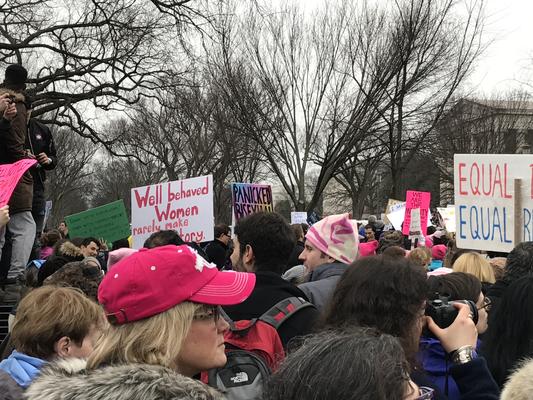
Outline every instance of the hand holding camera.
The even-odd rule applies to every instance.
[[[6,93],[0,96],[0,110],[3,114],[3,116],[6,120],[10,121],[14,119],[17,113],[15,101],[15,96]]]
[[[478,334],[474,317],[477,319],[477,311],[476,306],[472,302],[466,301],[460,302],[456,301],[444,304],[438,302],[436,308],[442,310],[437,312],[438,318],[443,318],[440,322],[444,325],[450,321],[454,321],[446,327],[439,326],[431,316],[432,311],[428,311],[429,307],[426,311],[427,326],[430,331],[438,338],[446,352],[450,353],[466,346],[476,347]],[[455,318],[453,316],[454,312],[452,312],[451,307],[458,311]],[[446,307],[446,311],[441,309],[442,306]]]

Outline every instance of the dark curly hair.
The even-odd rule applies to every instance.
[[[265,212],[257,212],[239,220],[236,225],[234,231],[239,243],[241,258],[244,253],[247,245],[251,246],[255,258],[254,263],[254,271],[269,271],[281,274],[283,269],[287,264],[296,242],[294,234],[289,224],[280,214]]]
[[[426,275],[418,266],[404,258],[393,258],[385,256],[372,256],[357,260],[341,277],[327,309],[324,319],[324,325],[329,328],[343,328],[351,326],[359,326],[374,327],[385,333],[390,334],[399,338],[410,363],[415,366],[421,327],[420,318],[424,313],[424,302],[427,298],[428,286]]]

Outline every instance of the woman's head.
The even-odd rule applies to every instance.
[[[481,254],[474,252],[470,252],[463,254],[454,262],[453,267],[454,272],[461,272],[471,274],[475,276],[479,281],[486,283],[494,283],[495,279],[494,272],[488,260],[484,258]]]
[[[363,258],[355,262],[343,275],[339,282],[326,312],[325,321],[326,326],[336,328],[351,326],[359,326],[374,327],[385,333],[399,337],[409,360],[412,361],[418,347],[418,342],[422,326],[422,322],[428,290],[426,274],[420,267],[413,264],[404,258],[395,259],[384,256],[377,256]]]
[[[481,282],[474,275],[461,272],[454,272],[449,274],[430,277],[428,281],[429,285],[429,299],[435,299],[445,295],[450,301],[459,300],[469,300],[476,304],[478,311],[478,321],[476,325],[479,334],[483,334],[487,329],[488,313],[490,305],[489,300],[483,296]]]
[[[99,342],[88,364],[88,368],[96,368],[103,364],[122,363],[145,363],[170,367],[186,375],[191,376],[203,370],[224,365],[226,361],[223,335],[229,326],[219,315],[217,306],[236,304],[243,301],[250,295],[255,283],[255,274],[218,271],[215,265],[208,263],[187,246],[168,245],[148,250],[144,249],[118,262],[102,281],[99,290],[99,301],[103,306],[111,325]]]
[[[264,400],[320,399],[395,400],[405,400],[413,391],[409,378],[409,367],[399,341],[391,335],[379,333],[377,330],[368,328],[353,328],[348,330],[329,330],[307,337],[299,349],[291,353],[274,375],[264,394]]]
[[[81,291],[71,288],[63,288],[51,286],[33,289],[19,304],[15,321],[12,332],[12,339],[16,350],[33,357],[49,360],[59,357],[87,357],[91,352],[104,324],[103,312],[99,306],[84,295]]]

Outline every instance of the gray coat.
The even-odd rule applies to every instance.
[[[85,361],[78,359],[66,359],[62,361],[45,367],[37,379],[30,385],[25,394],[27,400],[116,400],[120,399],[135,400],[154,400],[158,399],[177,400],[220,400],[225,399],[220,393],[196,380],[184,376],[165,367],[145,364],[132,364],[114,365],[88,372],[85,369]]]
[[[311,303],[315,305],[319,311],[323,310],[330,299],[342,274],[348,269],[349,265],[341,263],[322,264],[310,274],[308,282],[302,284],[298,286],[306,295]]]

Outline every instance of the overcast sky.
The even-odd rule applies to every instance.
[[[470,81],[472,89],[489,94],[493,92],[502,92],[511,87],[517,87],[515,80],[526,80],[533,77],[533,62],[531,61],[533,53],[533,0],[485,0],[487,20],[486,25],[486,39],[493,38],[494,42],[490,46],[485,55],[480,61],[477,69]]]

